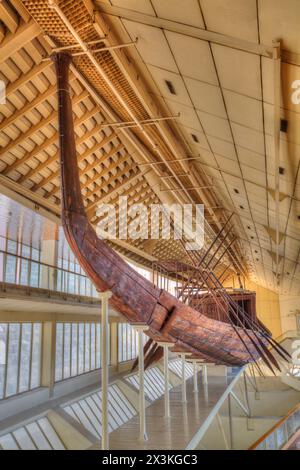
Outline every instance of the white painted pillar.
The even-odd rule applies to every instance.
[[[188,356],[192,354],[190,353],[180,352],[178,354],[181,359],[181,369],[182,387],[182,402],[185,403],[187,402],[186,391],[186,359],[185,361],[186,356]]]
[[[169,347],[173,346],[174,343],[168,342],[158,342],[159,345],[163,347],[164,351],[164,377],[165,381],[164,386],[165,411],[165,417],[169,418],[170,416],[170,407],[169,386],[169,376],[168,359]]]
[[[198,373],[197,365],[197,361],[193,361],[193,373],[194,387],[194,391],[195,393],[198,392],[198,388],[197,371]]]
[[[205,364],[204,363],[202,367],[203,377],[203,383],[206,384],[208,383],[207,372],[207,365]]]
[[[185,368],[185,356],[183,353],[181,356],[181,363],[182,381],[182,402],[184,402],[184,404],[187,400],[186,397],[186,385]]]
[[[164,366],[165,386],[165,415],[166,417],[170,417],[170,408],[169,389],[169,377],[168,358],[168,348],[169,346],[165,344],[163,347],[164,347]]]
[[[144,363],[143,332],[149,329],[148,325],[139,324],[135,324],[131,326],[133,326],[138,333],[138,352],[139,374],[139,407],[140,429],[140,440],[144,441],[148,440],[146,429],[145,391],[144,386]]]
[[[109,291],[100,293],[101,305],[101,367],[102,389],[102,450],[109,450],[108,425],[108,374],[109,366],[108,361],[109,355],[108,346],[109,348],[108,327],[108,300],[113,294]]]

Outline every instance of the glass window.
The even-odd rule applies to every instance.
[[[138,334],[130,324],[126,323],[118,323],[118,361],[123,362],[135,359],[138,354]],[[143,334],[143,343],[147,342],[147,337]]]
[[[72,377],[97,369],[101,367],[101,333],[100,324],[86,322],[84,323],[56,323],[56,353],[55,376],[55,380],[58,381]],[[110,329],[108,336],[110,338]],[[110,341],[109,343],[109,352],[110,350]]]
[[[55,374],[55,380],[58,381],[62,380],[63,376],[62,371],[62,361],[63,341],[63,324],[61,323],[57,323],[56,326],[56,353]]]
[[[20,355],[20,364],[19,385],[19,392],[23,392],[29,389],[30,373],[30,364],[31,348],[32,328],[32,324],[28,323],[26,324],[22,324],[21,335],[21,346],[22,344]]]
[[[41,324],[21,323],[0,323],[0,399],[11,396],[36,388],[40,386],[41,346]]]

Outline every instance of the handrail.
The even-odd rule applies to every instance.
[[[0,254],[2,258],[1,264],[3,265],[2,273],[0,273],[0,282],[7,282],[23,286],[43,288],[54,291],[74,294],[75,283],[79,291],[79,295],[83,295],[97,298],[96,292],[91,281],[85,274],[61,267],[40,261],[40,260],[14,253],[6,250],[0,249]],[[7,278],[8,258],[14,258],[13,263],[14,265],[13,270],[10,274],[13,278],[12,282]],[[23,268],[23,263],[28,263],[28,267]]]
[[[81,276],[86,278],[88,277],[84,274],[74,271],[63,268],[56,265],[53,265],[33,259],[34,258],[24,257],[24,256],[0,249],[0,253],[4,254],[5,255],[13,256],[19,259],[38,264],[38,265],[47,267],[51,269],[57,269],[61,271],[63,271],[69,274],[72,274]]]
[[[276,431],[292,416],[297,412],[300,411],[300,403],[298,403],[298,404],[291,408],[285,416],[281,418],[278,422],[265,433],[253,444],[247,449],[249,450],[254,450],[258,448],[264,441]],[[299,422],[299,429],[300,427],[300,420]]]

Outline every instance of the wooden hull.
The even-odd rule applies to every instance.
[[[167,292],[155,286],[136,272],[104,241],[99,238],[90,224],[85,213],[80,186],[73,127],[73,118],[69,93],[68,76],[70,57],[67,53],[58,53],[53,58],[56,65],[58,84],[60,152],[62,204],[62,222],[67,240],[80,264],[100,292],[107,290],[112,291],[111,305],[130,323],[142,322],[149,325],[148,336],[157,341],[173,341],[177,350],[188,351],[208,361],[234,366],[238,366],[257,360],[260,356],[260,348],[253,332],[240,327],[233,328],[230,324],[210,318],[189,307]],[[264,336],[260,340],[265,343]]]

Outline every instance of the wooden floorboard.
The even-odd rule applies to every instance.
[[[207,386],[201,383],[199,376],[199,389],[198,393],[194,393],[193,388],[193,377],[187,381],[187,404],[181,402],[181,385],[170,390],[170,403],[171,417],[167,419],[164,415],[164,397],[160,398],[147,408],[146,413],[146,421],[148,440],[144,442],[139,440],[139,415],[136,416],[114,431],[109,436],[109,450],[119,450],[131,449],[133,450],[144,449],[148,450],[175,449],[173,450],[185,449],[189,443],[214,409],[234,377],[215,377],[209,377],[209,382]],[[92,450],[97,450],[101,449],[101,441],[90,448]]]

